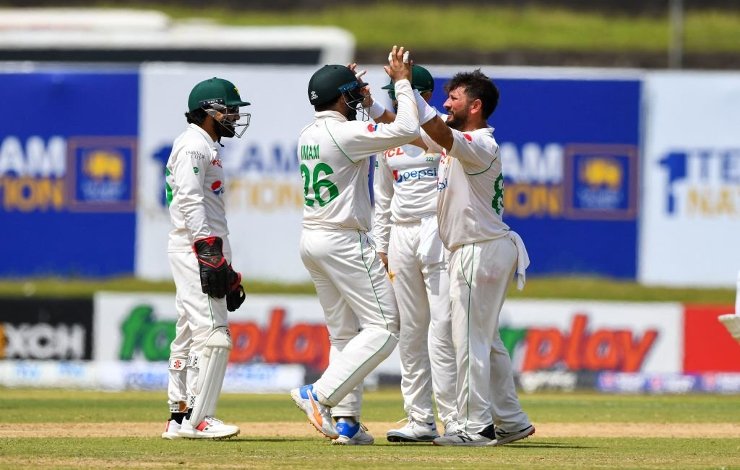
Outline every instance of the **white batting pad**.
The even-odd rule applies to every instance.
[[[207,340],[199,361],[199,373],[195,391],[196,397],[190,420],[195,427],[207,416],[214,416],[217,403],[221,390],[228,362],[229,353],[233,345],[227,328],[217,328],[211,334]]]

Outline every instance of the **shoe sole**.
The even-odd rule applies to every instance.
[[[388,442],[397,443],[416,443],[420,442],[424,443],[431,442],[439,436],[420,436],[415,438],[404,435],[398,434],[387,434],[386,438]]]
[[[494,446],[499,446],[509,444],[516,441],[524,439],[534,434],[535,434],[535,427],[533,426],[528,427],[518,433],[513,434],[502,439],[495,439],[487,445]]]
[[[333,435],[329,434],[316,422],[312,418],[310,413],[304,408],[303,404],[303,400],[300,396],[300,390],[291,391],[291,397],[295,404],[308,419],[309,423],[315,428],[315,430],[325,437],[333,440],[339,437],[339,434]]]
[[[160,436],[164,439],[171,440],[179,439],[182,437],[178,434],[174,434],[164,433]]]
[[[239,435],[240,431],[239,430],[234,433],[227,434],[223,435],[199,435],[195,434],[191,435],[179,435],[180,438],[196,440],[198,439],[223,440],[229,439],[235,437]]]
[[[348,440],[347,441],[340,439],[342,438],[339,438],[332,440],[331,444],[335,445],[356,446],[369,445],[373,445],[374,443],[374,439],[370,441],[360,442]]]
[[[459,442],[439,443],[435,441],[432,441],[432,444],[436,446],[459,446],[478,447],[487,446],[491,444],[489,443],[495,441],[484,442],[486,441],[473,441]]]

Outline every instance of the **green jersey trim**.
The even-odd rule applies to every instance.
[[[354,164],[357,163],[353,161],[336,141],[333,136],[328,127],[328,122],[325,121],[325,127],[327,132],[336,146],[348,160]]]

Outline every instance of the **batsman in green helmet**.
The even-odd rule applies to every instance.
[[[220,393],[232,344],[228,328],[227,312],[236,310],[245,299],[240,274],[232,268],[224,201],[225,183],[224,172],[218,145],[222,138],[241,137],[250,123],[250,114],[240,112],[240,108],[251,104],[243,100],[237,88],[228,80],[214,77],[195,84],[188,96],[186,118],[188,126],[175,140],[165,169],[165,191],[172,224],[168,242],[168,256],[176,289],[176,334],[170,346],[168,397],[170,413],[162,438],[219,439],[235,436],[240,432],[237,426],[224,423],[215,417],[216,406]]]

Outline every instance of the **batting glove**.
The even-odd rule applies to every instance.
[[[223,255],[223,240],[219,237],[212,236],[194,241],[193,247],[197,257],[199,266],[202,291],[212,297],[217,298],[223,298],[228,293],[230,285],[230,278],[229,273],[230,267]]]
[[[232,312],[238,309],[244,301],[246,296],[244,289],[241,283],[242,278],[241,273],[234,271],[230,264],[229,266],[230,285],[229,290],[226,296],[227,306],[228,311]]]

